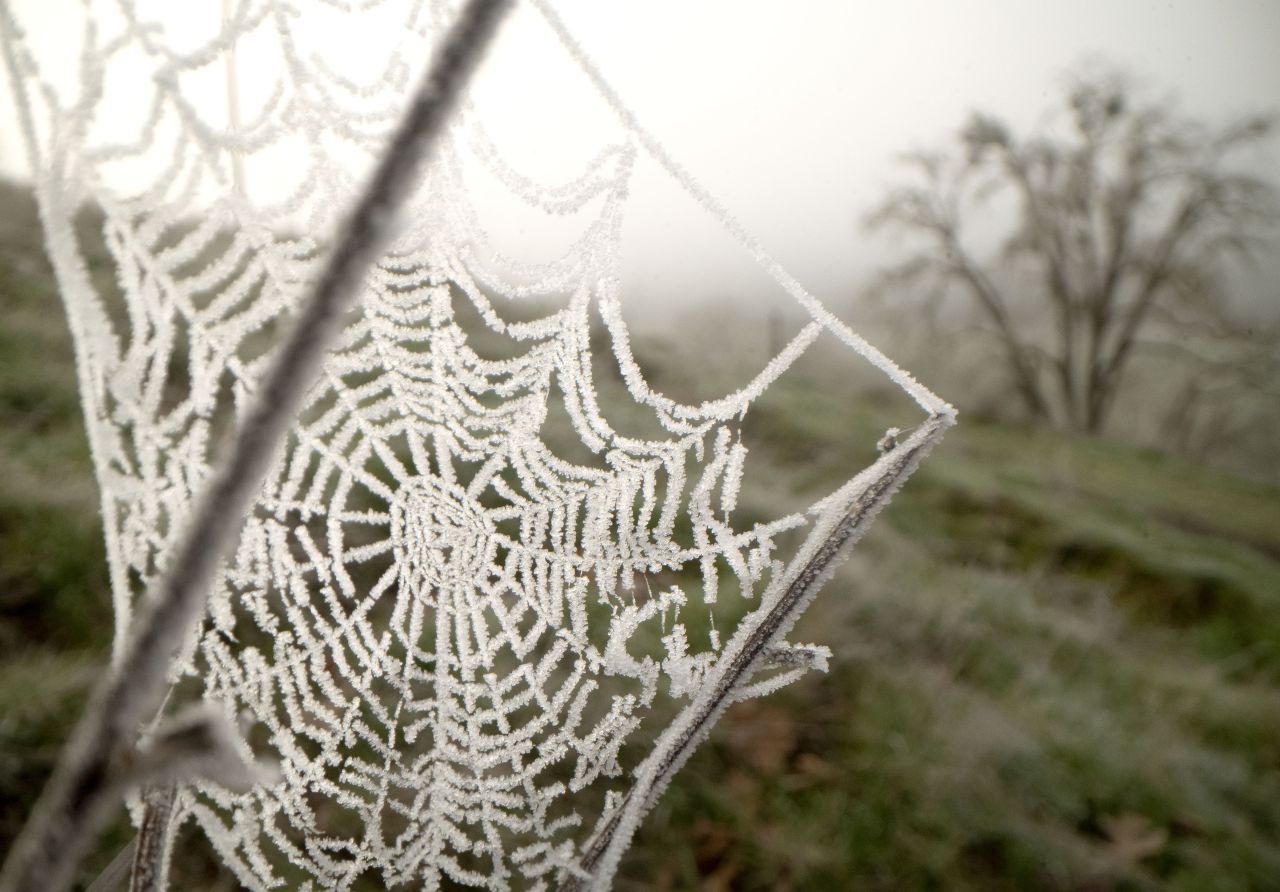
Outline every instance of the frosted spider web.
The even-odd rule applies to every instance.
[[[200,627],[173,668],[170,706],[194,697],[216,704],[241,724],[245,755],[277,760],[278,776],[241,791],[201,779],[180,790],[172,826],[194,822],[246,888],[349,888],[357,884],[541,888],[587,880],[606,887],[634,828],[698,737],[729,702],[772,691],[825,661],[826,651],[781,640],[842,547],[919,457],[896,449],[805,512],[748,524],[735,523],[736,495],[751,466],[739,429],[749,406],[825,332],[880,369],[938,422],[952,411],[836,319],[767,256],[639,124],[548,6],[529,4],[615,117],[616,136],[571,180],[539,184],[505,161],[476,110],[466,104],[413,197],[397,240],[366,277],[363,293],[245,523]],[[266,365],[278,331],[324,255],[337,210],[349,205],[451,12],[447,5],[389,0],[300,6],[280,0],[241,0],[202,21],[184,4],[91,0],[79,7],[80,46],[58,24],[67,77],[50,75],[49,46],[6,7],[0,17],[48,241],[76,342],[79,380],[102,500],[119,646],[141,599]],[[649,387],[631,350],[618,274],[619,243],[636,161],[654,161],[728,231],[804,312],[808,322],[756,376],[725,398],[684,405]],[[577,239],[561,257],[534,263],[503,255],[485,226],[467,175],[482,169],[532,211],[579,222]],[[602,351],[621,379],[608,386],[651,422],[652,435],[624,435],[605,416],[597,370]],[[361,75],[333,70],[324,36],[360,33],[385,49]],[[252,96],[238,93],[236,53],[251,47],[279,61]],[[92,273],[77,226],[101,228],[115,281]],[[716,630],[721,597],[737,598],[736,626]],[[652,722],[647,755],[626,750]],[[799,531],[799,546],[783,554],[778,541]]]

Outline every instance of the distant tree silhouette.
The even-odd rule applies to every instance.
[[[914,255],[885,275],[894,284],[923,278],[933,281],[935,295],[958,293],[969,299],[998,341],[1004,367],[1025,408],[1034,416],[1071,429],[1096,432],[1103,428],[1122,378],[1145,329],[1158,322],[1164,329],[1222,324],[1228,315],[1216,283],[1231,264],[1253,253],[1280,213],[1275,186],[1232,165],[1234,154],[1268,136],[1275,122],[1264,116],[1247,117],[1219,129],[1182,117],[1169,102],[1140,102],[1129,78],[1111,70],[1076,75],[1064,92],[1061,114],[1024,137],[990,114],[975,111],[950,147],[907,155],[913,180],[891,189],[866,222],[871,229],[892,228],[922,238]],[[995,249],[984,254],[972,246],[972,228],[996,226],[1008,216]],[[1010,201],[1016,212],[1002,214]]]

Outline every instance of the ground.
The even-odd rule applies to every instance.
[[[873,528],[791,639],[828,645],[835,653],[830,674],[808,676],[775,697],[734,707],[650,816],[620,873],[618,889],[1024,889],[1280,889],[1280,490],[1120,445],[963,418]],[[70,343],[27,196],[5,190],[0,226],[0,801],[0,850],[11,842],[92,683],[106,663],[111,614],[96,496],[79,409]],[[752,411],[752,449],[768,485],[744,498],[743,511],[785,508],[802,493],[829,487],[869,460],[885,427],[912,423],[908,412],[871,391],[856,399],[827,388],[821,360],[781,385]],[[182,888],[230,888],[195,845],[182,861]],[[91,878],[129,836],[122,817],[103,840],[83,876]],[[650,339],[647,354],[662,363],[662,343]]]

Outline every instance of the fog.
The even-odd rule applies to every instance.
[[[556,7],[640,120],[798,278],[824,300],[848,297],[878,264],[888,245],[861,232],[857,222],[898,174],[895,159],[905,150],[944,143],[974,107],[992,111],[1020,128],[1043,116],[1068,70],[1092,60],[1119,64],[1134,73],[1148,96],[1176,98],[1181,110],[1214,124],[1249,111],[1280,108],[1280,5],[1269,0],[1033,3],[1009,0],[958,3],[918,0],[882,4],[725,2],[620,4],[567,0]],[[533,172],[594,154],[603,113],[580,74],[532,13],[522,9],[509,21],[478,85],[496,111],[490,119],[518,147],[513,160]],[[767,287],[750,262],[662,173],[641,168],[632,200],[628,280],[647,299],[734,296]],[[17,0],[12,9],[30,29],[43,65],[64,65],[63,1]],[[20,177],[24,166],[7,81],[0,85],[0,171]],[[1280,150],[1274,141],[1245,160],[1263,171],[1280,171]],[[356,35],[342,34],[342,61],[357,68],[368,61]],[[256,82],[253,66],[271,64],[243,53],[240,72],[246,85]]]

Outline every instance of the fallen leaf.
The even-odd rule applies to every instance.
[[[700,872],[707,875],[713,872],[733,845],[735,840],[733,831],[728,825],[706,819],[697,821],[690,830],[695,846],[695,856]]]
[[[704,878],[702,886],[703,892],[730,892],[733,888],[733,881],[740,872],[740,866],[735,862],[730,860],[721,865],[712,873]]]
[[[794,768],[797,773],[809,779],[816,781],[831,781],[837,779],[840,775],[839,769],[831,763],[812,753],[805,752],[800,754],[795,758]]]
[[[1168,829],[1154,825],[1147,817],[1131,812],[1126,812],[1118,815],[1105,815],[1100,818],[1100,825],[1107,839],[1106,845],[1113,855],[1127,863],[1136,863],[1159,852],[1168,840]]]
[[[727,713],[724,722],[724,742],[733,753],[762,774],[778,774],[784,769],[789,758],[798,745],[798,733],[795,722],[790,713],[777,707],[751,702],[737,705]]]

